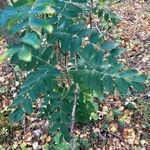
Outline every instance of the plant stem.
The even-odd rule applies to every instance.
[[[74,137],[74,133],[75,121],[75,117],[77,102],[79,91],[79,87],[77,82],[76,85],[74,93],[75,93],[74,98],[72,112],[71,117],[71,121],[70,136],[71,137],[70,144],[70,150],[74,150],[75,143],[74,139],[75,141]],[[75,58],[74,56],[75,60],[75,69],[78,70],[77,61],[77,55],[75,52]]]

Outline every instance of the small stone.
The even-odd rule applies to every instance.
[[[118,108],[120,109],[118,110],[123,111],[124,109],[124,107],[122,106]]]
[[[81,139],[85,137],[84,136],[82,133],[80,136]]]
[[[16,87],[12,87],[11,90],[14,91],[16,90]]]
[[[95,133],[99,133],[100,131],[100,129],[98,128],[94,128],[93,131]]]
[[[18,85],[20,84],[17,80],[15,84],[16,86],[20,86]]]
[[[42,133],[43,132],[39,129],[35,130],[33,132],[38,138]]]
[[[143,140],[140,141],[140,142],[142,146],[147,145],[149,143],[147,141]]]
[[[0,82],[4,82],[5,80],[5,78],[4,77],[0,77]]]
[[[34,142],[32,145],[34,150],[38,150],[38,142]]]
[[[85,133],[83,135],[85,139],[87,136],[87,134]]]
[[[17,95],[17,93],[13,93],[13,97],[14,99]]]

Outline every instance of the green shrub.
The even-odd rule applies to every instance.
[[[28,71],[28,75],[21,87],[17,97],[12,104],[14,110],[10,115],[11,121],[21,121],[26,114],[31,114],[33,111],[32,105],[36,102],[37,98],[43,96],[43,101],[39,115],[46,118],[50,121],[51,127],[50,131],[53,135],[59,130],[61,133],[61,138],[71,143],[70,146],[73,150],[73,134],[76,114],[76,122],[84,123],[88,122],[97,111],[98,107],[94,99],[104,96],[103,95],[113,94],[118,91],[122,96],[126,95],[130,92],[129,87],[140,92],[144,90],[143,82],[147,79],[145,76],[140,74],[134,69],[128,69],[123,64],[119,63],[117,59],[119,55],[123,50],[120,46],[120,44],[114,41],[106,41],[103,32],[99,30],[97,26],[91,24],[90,29],[87,25],[85,18],[90,18],[91,14],[95,14],[98,17],[104,17],[105,21],[111,21],[115,24],[116,15],[105,9],[101,10],[98,5],[94,8],[91,8],[90,1],[86,0],[35,0],[19,0],[12,5],[8,6],[0,13],[0,28],[2,29],[7,28],[10,37],[15,37],[14,43],[8,46],[8,50],[1,56],[0,60],[1,62],[7,57],[11,57],[11,63],[17,64],[23,70]]]

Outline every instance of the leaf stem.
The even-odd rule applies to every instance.
[[[76,84],[74,94],[75,94],[74,97],[73,105],[71,117],[71,121],[70,136],[71,137],[70,144],[70,150],[74,150],[75,148],[74,149],[75,143],[74,133],[75,121],[75,117],[77,102],[79,91],[79,87],[77,82]],[[74,57],[75,59],[75,66],[76,72],[78,70],[77,61],[77,54],[76,52]]]

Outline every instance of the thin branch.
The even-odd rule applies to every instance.
[[[76,85],[74,93],[75,94],[74,97],[73,105],[71,117],[71,122],[70,137],[71,137],[70,144],[70,150],[74,150],[75,148],[74,149],[75,143],[74,133],[75,121],[75,117],[77,102],[79,91],[79,87],[77,82]],[[75,53],[75,58],[74,56],[75,60],[75,69],[78,70],[77,61],[77,53]]]
[[[93,19],[92,12],[90,12],[89,16],[89,20],[90,28],[92,28],[93,24]],[[93,8],[93,0],[91,0],[90,6],[92,10]]]
[[[26,129],[26,114],[24,114],[22,122],[23,133],[25,133]]]
[[[98,23],[94,21],[94,23],[95,27],[100,34],[102,33],[99,28],[97,24]]]

